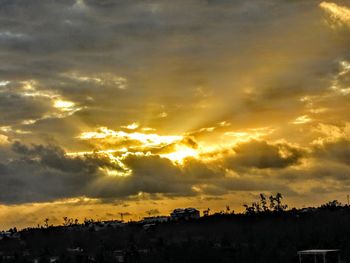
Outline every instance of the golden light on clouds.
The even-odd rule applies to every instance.
[[[84,74],[77,72],[72,72],[70,73],[66,73],[62,74],[63,76],[80,82],[87,83],[91,82],[96,84],[99,85],[106,85],[114,87],[121,89],[126,89],[127,87],[127,79],[123,77],[118,76],[111,73],[88,74]]]
[[[72,155],[97,154],[106,154],[112,159],[120,164],[125,171],[126,175],[130,175],[132,171],[125,167],[123,163],[128,154],[137,154],[142,156],[151,155],[156,155],[168,159],[176,165],[183,165],[185,160],[188,158],[198,159],[204,162],[208,161],[212,161],[219,158],[218,152],[230,150],[240,143],[248,142],[254,140],[260,140],[273,133],[275,129],[270,127],[266,127],[250,129],[243,131],[237,131],[215,132],[220,127],[226,129],[230,126],[225,121],[218,123],[218,127],[201,128],[196,131],[187,132],[182,135],[161,135],[157,134],[151,129],[147,129],[154,133],[144,133],[133,131],[137,129],[143,130],[139,124],[133,123],[127,126],[121,127],[130,130],[129,132],[123,131],[113,130],[106,127],[100,127],[92,131],[83,132],[76,138],[89,143],[98,151],[90,152],[84,152],[68,153]],[[203,133],[203,131],[211,135],[207,138],[197,139],[192,134]],[[114,173],[122,175],[124,172],[116,171]],[[113,174],[110,170],[107,174]]]
[[[130,176],[132,174],[132,170],[128,169],[125,166],[123,171],[110,169],[106,168],[102,168],[100,169],[101,171],[109,176],[114,176],[123,177]]]
[[[184,136],[172,135],[160,135],[152,133],[129,132],[120,131],[116,131],[109,129],[106,127],[101,127],[96,130],[98,131],[89,132],[85,132],[81,133],[78,137],[79,139],[84,140],[103,139],[107,141],[116,139],[117,140],[122,140],[124,139],[137,141],[141,143],[145,146],[151,147],[155,147],[159,146],[166,145],[182,140]]]
[[[123,128],[131,130],[135,130],[135,129],[139,128],[140,125],[136,122],[134,122],[128,125],[124,126],[121,127]]]
[[[38,88],[38,84],[37,81],[33,80],[28,80],[20,82],[22,91],[21,93],[23,96],[32,97],[42,97],[47,99],[52,100],[58,97],[59,95],[53,91],[46,89],[42,89]]]
[[[0,134],[0,146],[1,144],[5,144],[10,143],[8,141],[8,137],[4,135]]]
[[[275,129],[271,127],[263,127],[259,128],[256,128],[250,129],[243,131],[228,131],[223,134],[224,141],[228,141],[230,146],[233,146],[239,143],[254,140],[259,140],[265,137],[274,133]]]
[[[329,14],[334,26],[344,25],[350,26],[350,9],[344,6],[338,5],[336,3],[330,2],[325,2],[325,1],[320,3],[320,7],[326,11]]]
[[[161,157],[166,158],[177,164],[183,164],[183,163],[185,159],[190,157],[193,158],[198,158],[199,156],[199,151],[198,149],[194,149],[190,147],[183,145],[175,145],[175,147],[173,151],[168,153],[160,154]]]
[[[314,127],[312,131],[317,134],[318,137],[313,140],[312,144],[324,145],[322,144],[333,143],[339,141],[346,140],[350,140],[350,122],[346,122],[341,125],[328,124],[320,123],[315,127]]]
[[[88,141],[97,147],[107,143],[114,145],[115,148],[127,154],[129,150],[133,153],[135,153],[134,149],[138,149],[143,155],[153,151],[160,151],[160,156],[169,159],[174,162],[178,163],[182,163],[185,158],[198,156],[198,150],[184,144],[185,137],[181,135],[160,135],[153,133],[130,132],[120,131],[116,131],[109,129],[106,127],[99,127],[96,131],[90,132],[83,132],[78,137],[79,139]],[[134,130],[138,128],[139,124],[134,123],[122,127],[130,130]],[[118,146],[118,143],[123,141],[131,141],[126,144],[130,145],[126,149],[124,145]],[[164,151],[164,147],[168,147],[171,146],[169,149]],[[99,152],[105,152],[104,150]]]
[[[54,101],[54,107],[59,109],[63,111],[70,111],[75,107],[75,103],[74,102],[62,100],[59,99]]]
[[[303,115],[298,117],[293,121],[293,124],[304,124],[309,122],[313,120],[307,115]]]
[[[70,116],[84,108],[77,106],[74,102],[58,98],[54,98],[53,101],[53,107],[57,109],[59,111],[58,112],[51,114],[46,115],[44,118],[50,118],[54,117],[63,118]]]
[[[132,170],[125,165],[124,161],[128,154],[128,149],[124,148],[116,150],[115,149],[94,151],[67,152],[66,155],[69,157],[95,157],[93,156],[108,158],[112,164],[114,164],[120,169],[113,169],[110,167],[100,167],[99,169],[102,173],[107,175],[110,176],[118,176],[123,177],[128,176],[132,174]],[[139,153],[133,153],[136,154],[141,154]]]

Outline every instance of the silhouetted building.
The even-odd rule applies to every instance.
[[[340,256],[340,250],[336,249],[311,249],[313,250],[308,250],[298,251],[297,253],[299,257],[299,263],[341,263]]]
[[[156,224],[154,223],[150,223],[148,224],[144,224],[143,227],[144,230],[154,230],[156,226]]]
[[[18,239],[20,238],[20,234],[17,232],[4,231],[0,231],[0,240],[4,238],[9,238]]]
[[[114,252],[113,250],[113,255],[117,263],[124,263],[125,261],[125,252],[122,250],[115,250]]]
[[[171,219],[175,220],[179,220],[181,219],[183,220],[196,219],[200,218],[200,214],[199,210],[198,210],[194,208],[187,208],[183,209],[181,208],[177,208],[179,209],[175,209],[170,215],[171,215]]]
[[[140,222],[143,223],[148,223],[146,224],[155,223],[164,223],[169,221],[170,219],[170,217],[168,216],[157,216],[155,217],[144,217],[144,219]]]

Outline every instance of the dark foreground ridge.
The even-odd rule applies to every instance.
[[[64,226],[44,226],[40,228],[22,230],[18,232],[14,229],[0,240],[0,262],[107,262],[150,262],[154,263],[189,262],[218,262],[257,263],[261,262],[274,263],[294,263],[299,262],[297,251],[309,249],[341,249],[341,261],[350,262],[350,207],[334,201],[317,208],[307,208],[286,210],[286,206],[281,205],[278,209],[277,203],[273,208],[265,206],[262,200],[250,206],[246,206],[246,212],[242,214],[235,214],[229,210],[211,215],[206,210],[206,215],[197,219],[191,218],[167,221],[163,217],[159,217],[159,222],[151,223],[147,221],[123,223],[118,221],[104,222],[95,222],[87,220],[84,224],[69,222]]]

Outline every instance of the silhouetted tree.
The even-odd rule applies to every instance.
[[[255,212],[258,213],[262,212],[261,211],[261,208],[259,203],[257,202],[253,202],[252,204],[252,208],[253,207]]]
[[[267,205],[267,203],[266,196],[264,194],[260,193],[260,200],[261,206],[263,211],[265,212],[269,211],[269,209]]]
[[[69,226],[73,225],[73,219],[72,218],[64,217],[63,216],[64,223],[63,221],[63,226]]]
[[[267,201],[265,195],[261,193],[260,196],[260,202],[253,202],[250,207],[246,204],[242,205],[245,207],[245,214],[251,215],[256,214],[258,214],[262,212],[272,211],[277,212],[281,212],[286,210],[288,206],[286,204],[282,204],[282,201],[283,197],[281,193],[277,193],[276,196],[271,195],[269,198],[270,204],[270,210],[267,205]]]
[[[49,227],[49,220],[50,219],[46,218],[44,220],[44,227],[47,228]]]
[[[276,204],[275,205],[274,211],[279,212],[284,211],[286,210],[288,206],[286,204],[282,204],[282,201],[283,197],[281,193],[277,193],[275,197]]]
[[[209,216],[210,212],[210,208],[209,208],[205,210],[204,209],[203,214],[205,216]]]
[[[270,209],[273,210],[275,209],[275,198],[272,194],[269,198],[270,204]]]
[[[330,201],[325,204],[321,205],[321,207],[322,209],[335,210],[340,207],[342,207],[342,204],[337,200],[332,200],[334,201]]]
[[[245,214],[248,215],[254,215],[255,213],[255,207],[253,206],[249,206],[246,204],[242,205],[245,207]]]
[[[95,220],[93,219],[84,218],[84,225],[87,226],[95,222]]]

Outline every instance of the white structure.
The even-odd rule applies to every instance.
[[[307,250],[299,251],[297,253],[299,257],[299,263],[307,262],[322,263],[341,263],[340,256],[340,250],[336,249],[315,249],[311,250]]]
[[[117,220],[113,220],[109,221],[105,221],[89,222],[85,223],[84,226],[90,229],[94,229],[96,231],[107,230],[105,229],[111,228],[115,228],[124,227],[126,224],[121,221]]]
[[[4,231],[0,231],[0,240],[4,238],[9,238],[18,239],[20,238],[20,234],[18,232],[12,233],[14,232]]]

